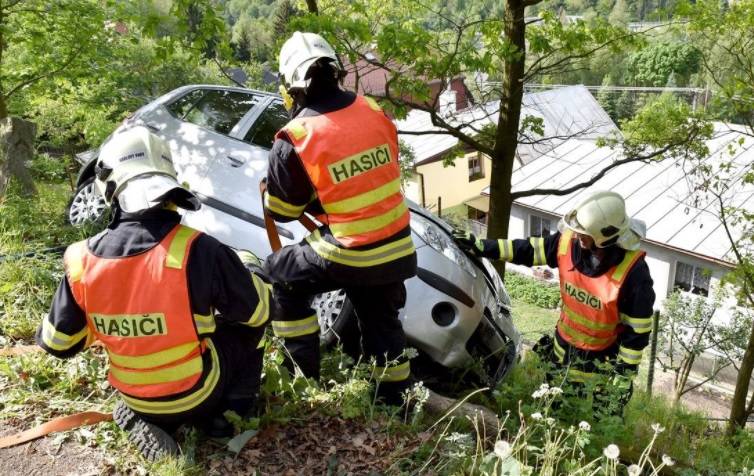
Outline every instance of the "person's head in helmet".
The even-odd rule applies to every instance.
[[[594,193],[580,203],[564,216],[558,225],[560,230],[570,229],[575,233],[581,248],[590,250],[598,256],[603,254],[604,250],[614,246],[628,250],[638,249],[641,238],[645,235],[646,227],[642,221],[630,218],[626,213],[625,202],[622,196],[614,192],[601,191]]]
[[[337,89],[345,74],[343,67],[332,46],[323,38],[319,35],[314,33],[296,31],[282,46],[279,57],[280,91],[286,107],[289,111],[300,109],[306,106],[308,100],[319,95],[326,94]]]
[[[143,126],[137,126],[114,135],[110,140],[101,147],[95,167],[96,185],[109,207],[116,207],[126,213],[140,213],[151,209],[173,205],[189,210],[199,210],[200,203],[196,196],[178,182],[168,144]]]

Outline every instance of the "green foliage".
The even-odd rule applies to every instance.
[[[31,174],[35,180],[51,183],[54,182],[61,183],[69,178],[69,170],[75,170],[73,160],[68,156],[54,156],[44,153],[38,154],[33,158],[29,167]]]
[[[629,71],[629,79],[638,85],[649,86],[665,86],[672,75],[678,86],[686,86],[691,76],[699,71],[702,53],[697,47],[687,41],[679,42],[658,41],[649,43],[646,47],[630,55],[628,59]]]
[[[522,301],[546,309],[554,309],[560,307],[560,291],[558,286],[513,272],[508,272],[505,276],[505,285],[512,299]]]

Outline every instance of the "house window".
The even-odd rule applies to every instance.
[[[529,214],[529,221],[530,229],[529,236],[540,237],[545,237],[551,234],[555,227],[551,219],[535,215]]]
[[[709,292],[710,282],[711,270],[702,267],[689,264],[678,261],[676,264],[674,284],[674,288],[680,289],[684,291],[703,296],[708,296]]]
[[[481,153],[476,153],[478,154],[468,157],[468,168],[469,182],[484,178],[483,157]]]

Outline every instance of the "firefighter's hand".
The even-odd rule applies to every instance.
[[[481,239],[477,238],[472,233],[459,229],[454,229],[452,235],[455,242],[464,250],[472,253],[477,256],[483,256],[484,247]]]

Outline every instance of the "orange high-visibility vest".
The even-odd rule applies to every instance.
[[[203,372],[202,355],[208,343],[199,336],[214,331],[214,319],[192,314],[189,295],[186,268],[190,247],[200,232],[178,224],[162,241],[149,251],[135,255],[115,258],[103,258],[95,256],[83,240],[68,247],[64,257],[67,278],[76,301],[85,312],[92,335],[103,343],[107,350],[110,364],[108,380],[117,389],[127,395],[137,398],[152,398],[168,396],[189,390],[198,382]]]
[[[346,248],[362,246],[388,238],[409,225],[409,212],[402,193],[398,157],[397,130],[374,100],[358,95],[349,107],[317,116],[296,118],[289,122],[278,134],[285,132],[292,143],[314,187],[326,215],[321,219],[327,223],[333,236]]]
[[[614,344],[621,329],[618,301],[621,287],[630,270],[645,253],[641,251],[626,251],[624,259],[601,276],[593,277],[586,276],[576,269],[572,259],[572,250],[575,240],[571,231],[567,230],[560,236],[558,254],[558,264],[562,304],[560,318],[557,325],[557,330],[560,336],[571,345],[582,350],[595,351],[604,350]]]

